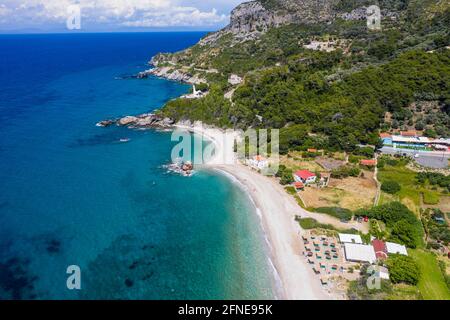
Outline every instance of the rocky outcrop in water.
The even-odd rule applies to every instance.
[[[169,118],[165,118],[155,114],[150,113],[146,114],[142,114],[137,116],[126,116],[122,118],[111,120],[104,120],[97,123],[97,126],[106,127],[114,124],[118,126],[122,126],[126,127],[139,129],[158,128],[170,128],[174,125],[174,121]]]

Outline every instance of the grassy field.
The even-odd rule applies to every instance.
[[[428,300],[450,300],[450,291],[447,286],[445,282],[444,278],[439,268],[436,257],[432,254],[419,249],[414,250],[409,250],[410,255],[412,256],[419,265],[421,272],[421,278],[418,285],[420,291],[423,299]]]
[[[436,190],[430,190],[429,188],[418,185],[415,178],[417,173],[402,165],[392,166],[386,165],[385,167],[379,170],[378,176],[379,182],[392,181],[397,181],[401,186],[401,190],[394,196],[388,195],[384,193],[381,199],[380,204],[394,200],[399,200],[407,206],[414,212],[418,213],[421,206],[421,194],[423,194],[423,201],[427,204],[438,204],[441,196],[440,192]]]

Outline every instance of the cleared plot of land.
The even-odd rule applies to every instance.
[[[318,172],[323,171],[323,168],[318,164],[315,161],[306,159],[301,159],[300,156],[298,158],[295,154],[291,154],[291,157],[284,156],[280,157],[280,164],[284,165],[289,168],[291,168],[294,172],[297,170],[308,170],[312,172]]]
[[[444,278],[439,268],[436,257],[432,254],[419,249],[414,250],[410,250],[409,253],[415,260],[419,265],[421,272],[421,277],[418,286],[422,296],[426,300],[450,300],[450,291],[447,286],[445,282]]]
[[[332,179],[328,187],[327,188],[319,189],[311,187],[306,188],[301,194],[306,206],[315,208],[335,206],[344,208],[354,210],[364,207],[371,207],[373,204],[377,189],[376,183],[373,178],[373,173],[369,171],[364,171],[362,177],[358,178],[351,177],[343,179]]]

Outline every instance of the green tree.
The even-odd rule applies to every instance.
[[[420,271],[419,267],[415,261],[411,257],[402,255],[391,255],[387,261],[391,281],[394,283],[404,283],[413,285],[417,285],[420,278]]]
[[[286,185],[291,183],[294,182],[293,174],[291,169],[288,169],[284,170],[281,176],[280,182],[282,185]]]
[[[418,243],[418,239],[420,236],[417,231],[417,229],[406,220],[400,220],[392,225],[391,235],[389,239],[392,241],[399,242],[411,248],[416,248]]]
[[[391,194],[395,194],[401,190],[401,188],[400,184],[395,181],[384,181],[381,186],[381,190],[387,193]]]

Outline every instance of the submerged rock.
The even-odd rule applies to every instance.
[[[195,173],[193,169],[194,169],[194,167],[192,163],[188,161],[184,162],[179,161],[181,162],[176,162],[168,165],[165,167],[169,170],[167,171],[179,174],[183,176],[187,176],[187,177],[191,176]]]
[[[100,127],[107,127],[115,123],[115,120],[104,120],[99,122],[95,125],[97,126]]]
[[[132,287],[134,283],[132,280],[127,278],[125,281],[125,285],[128,287]]]

